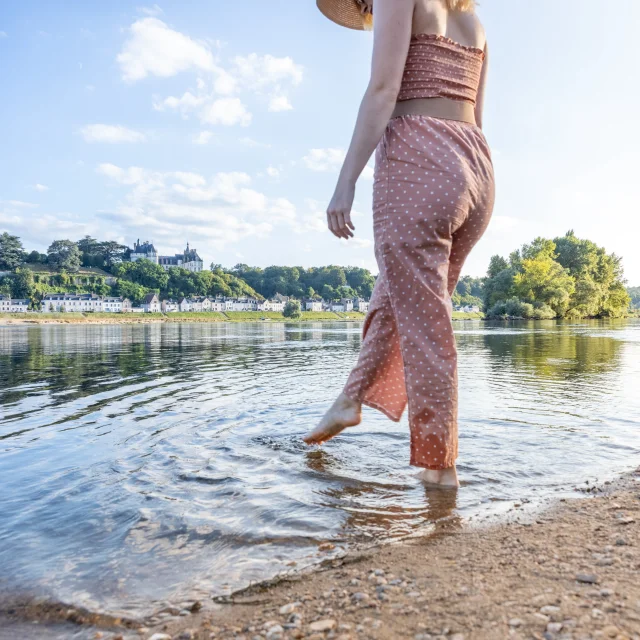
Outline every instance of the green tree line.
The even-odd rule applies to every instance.
[[[550,318],[619,317],[628,312],[631,300],[626,290],[621,258],[590,241],[578,238],[571,230],[564,236],[551,240],[540,237],[513,253],[507,258],[497,255],[492,257],[484,284],[483,299],[488,317],[515,316],[530,318]]]
[[[324,267],[314,268],[271,266],[264,269],[243,264],[238,264],[229,272],[244,281],[263,297],[270,298],[277,293],[297,298],[321,298],[328,300],[359,297],[370,299],[375,283],[375,277],[366,269],[355,267],[342,267],[333,265]]]

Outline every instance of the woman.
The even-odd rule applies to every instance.
[[[379,272],[365,324],[360,358],[345,387],[316,430],[304,438],[308,444],[322,444],[346,428],[360,424],[362,404],[379,409],[392,420],[399,421],[407,403],[411,436],[411,464],[422,468],[421,477],[426,484],[457,488],[458,482],[455,464],[458,451],[457,414],[457,357],[451,317],[451,298],[466,258],[489,224],[494,202],[494,179],[490,152],[481,128],[487,65],[487,47],[484,31],[474,11],[474,0],[374,0],[350,0],[316,0],[323,14],[342,25],[361,29],[374,22],[374,44],[371,79],[358,116],[353,138],[328,210],[328,227],[338,238],[351,239],[354,229],[350,216],[356,181],[377,146],[373,204],[375,249]]]

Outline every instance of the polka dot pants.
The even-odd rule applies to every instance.
[[[411,465],[431,469],[444,469],[454,466],[458,452],[457,401],[457,354],[451,318],[451,298],[468,254],[487,228],[494,205],[494,178],[490,151],[482,131],[476,125],[421,116],[404,116],[391,121],[377,149],[373,207],[375,248],[379,271],[364,329],[360,357],[344,389],[346,395],[382,412],[394,421],[399,421],[407,404],[411,434]]]

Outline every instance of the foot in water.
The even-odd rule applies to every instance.
[[[338,435],[346,428],[356,426],[361,423],[362,413],[362,405],[342,393],[326,413],[317,428],[304,437],[304,442],[310,445],[320,445]]]
[[[430,487],[436,487],[448,489],[458,488],[460,486],[457,474],[456,466],[448,469],[438,470],[424,469],[418,474],[418,478],[422,481],[425,486]]]

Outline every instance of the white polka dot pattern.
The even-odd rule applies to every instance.
[[[494,175],[489,147],[481,130],[472,124],[412,115],[392,119],[377,149],[373,204],[375,249],[380,274],[376,283],[364,329],[360,358],[345,387],[346,395],[382,412],[397,422],[408,404],[411,435],[411,465],[433,469],[451,468],[456,461],[458,450],[457,412],[457,355],[451,319],[451,298],[466,258],[487,227],[492,213],[494,200]]]

